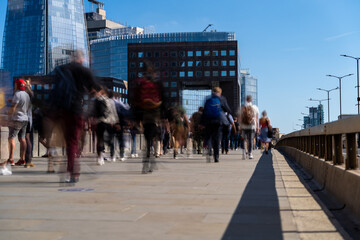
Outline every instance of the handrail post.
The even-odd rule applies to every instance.
[[[326,136],[325,139],[326,143],[325,144],[325,161],[331,161],[333,157],[331,156],[333,155],[332,152],[332,136]]]
[[[342,151],[342,134],[337,134],[333,136],[334,138],[334,142],[335,146],[334,151],[335,149],[335,155],[333,161],[334,165],[339,165],[343,163],[344,163],[344,159]]]
[[[357,151],[356,140],[356,134],[354,133],[348,133],[350,134],[346,134],[346,156],[345,168],[348,169],[357,169],[358,167]]]
[[[319,158],[324,159],[325,157],[325,135],[320,135],[319,138],[320,141],[319,146]]]

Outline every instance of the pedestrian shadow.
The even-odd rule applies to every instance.
[[[279,203],[277,193],[275,186],[275,172],[273,166],[272,154],[269,151],[268,155],[263,154],[260,158],[255,170],[244,191],[238,205],[222,238],[223,240],[238,239],[274,239],[279,240],[283,239]]]

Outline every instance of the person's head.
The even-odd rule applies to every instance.
[[[262,112],[262,117],[266,118],[267,116],[267,112],[265,111]]]
[[[212,90],[213,93],[219,96],[222,94],[222,89],[219,87],[214,87]]]
[[[85,62],[84,54],[82,50],[76,50],[75,52],[74,50],[73,57],[72,61],[75,62],[82,64],[83,64],[84,60]]]
[[[201,112],[202,113],[204,109],[204,107],[199,107],[198,112]]]
[[[249,95],[246,97],[246,101],[249,103],[253,102],[252,101],[252,97],[253,96]]]
[[[23,91],[25,91],[25,81],[22,79],[20,78],[15,81],[15,86],[16,90]]]

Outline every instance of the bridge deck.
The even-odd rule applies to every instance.
[[[59,175],[45,173],[47,161],[39,158],[35,159],[36,168],[30,169],[14,167],[12,176],[0,176],[0,239],[102,239],[229,239],[342,239],[347,237],[341,228],[322,207],[303,184],[281,154],[273,149],[272,154],[264,155],[257,151],[253,160],[240,160],[240,151],[233,152],[228,155],[221,155],[220,163],[206,163],[204,157],[196,155],[189,159],[180,156],[176,161],[168,156],[159,159],[159,170],[151,174],[141,175],[141,159],[130,159],[124,162],[108,163],[103,166],[96,166],[94,157],[85,157],[82,162],[82,175],[75,187],[59,186]],[[64,191],[66,190],[88,190],[86,191]]]

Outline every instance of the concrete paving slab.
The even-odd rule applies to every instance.
[[[60,239],[64,240],[81,239],[91,240],[120,239],[157,239],[161,240],[204,239],[307,239],[312,235],[320,238],[341,239],[340,229],[334,226],[328,216],[317,203],[282,156],[273,149],[271,154],[263,155],[258,151],[254,152],[255,160],[241,160],[241,152],[232,152],[228,155],[220,155],[220,163],[206,163],[205,157],[194,154],[190,160],[182,156],[175,160],[168,156],[161,157],[158,162],[159,170],[151,174],[141,174],[142,163],[140,158],[130,159],[124,162],[107,163],[103,166],[96,166],[94,155],[83,158],[80,182],[73,187],[61,185],[58,181],[63,176],[56,174],[46,174],[46,159],[35,159],[36,169],[13,168],[13,176],[0,176],[0,239]],[[77,189],[91,189],[88,191],[73,191]]]

